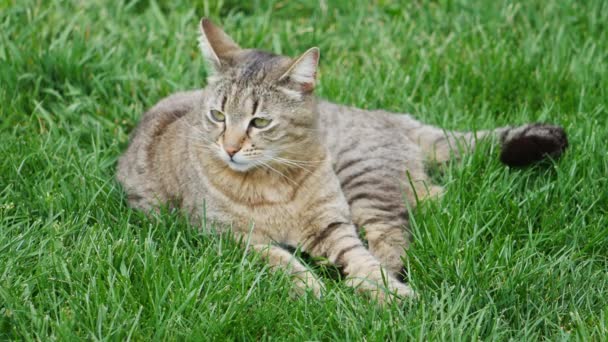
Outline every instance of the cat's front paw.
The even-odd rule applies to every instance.
[[[407,299],[415,299],[417,296],[413,289],[407,284],[401,282],[383,271],[381,276],[375,277],[367,277],[363,279],[359,278],[351,278],[346,281],[351,286],[355,287],[359,291],[365,293],[375,300],[382,306],[394,301],[400,302]]]
[[[412,288],[407,284],[401,283],[401,282],[397,280],[393,280],[391,286],[389,286],[389,290],[396,295],[397,299],[416,298],[416,294]]]
[[[291,292],[292,297],[300,297],[304,296],[308,291],[318,299],[322,298],[325,288],[324,284],[318,279],[310,274],[307,274],[294,277],[294,286]]]

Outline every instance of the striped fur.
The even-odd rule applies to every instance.
[[[403,265],[401,259],[409,243],[408,220],[405,203],[414,208],[417,200],[441,194],[442,188],[432,184],[424,168],[425,160],[442,162],[474,148],[478,139],[495,136],[502,147],[501,159],[508,165],[521,166],[551,156],[558,157],[567,145],[565,133],[557,126],[535,124],[478,132],[454,132],[423,124],[406,114],[362,110],[317,100],[312,93],[319,54],[314,48],[295,59],[255,50],[241,49],[224,33],[207,20],[202,20],[201,48],[214,72],[205,89],[175,94],[161,101],[144,115],[118,165],[117,178],[125,188],[130,206],[149,212],[164,204],[179,208],[196,220],[206,219],[218,223],[218,227],[248,241],[270,265],[279,267],[293,276],[297,288],[321,295],[323,286],[317,277],[281,245],[297,247],[314,256],[323,256],[343,268],[348,284],[373,295],[380,301],[414,296],[412,289],[397,279]],[[368,247],[359,238],[359,229],[364,229]],[[266,119],[265,125],[253,125],[256,118]]]

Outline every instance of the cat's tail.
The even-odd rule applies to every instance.
[[[422,123],[407,115],[402,118],[406,123],[406,134],[410,139],[418,144],[430,160],[440,163],[459,157],[464,153],[472,151],[480,140],[491,137],[497,139],[501,146],[501,153],[500,158],[503,163],[510,166],[519,167],[525,166],[541,160],[547,157],[556,158],[562,155],[568,145],[567,135],[562,127],[541,123],[536,123],[519,126],[511,126],[473,132],[448,131],[438,127]]]

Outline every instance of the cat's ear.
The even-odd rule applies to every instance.
[[[208,18],[202,18],[200,24],[200,30],[199,45],[202,52],[209,65],[214,69],[213,72],[221,72],[223,68],[229,66],[233,55],[241,49],[225,32],[215,25]]]
[[[296,91],[298,95],[307,94],[311,93],[315,88],[318,65],[320,54],[318,47],[313,47],[305,52],[291,63],[287,69],[279,79],[279,83],[293,91]]]

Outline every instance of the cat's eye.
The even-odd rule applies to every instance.
[[[251,125],[256,128],[264,128],[268,126],[271,122],[272,120],[264,118],[255,118],[251,121]]]
[[[210,111],[210,115],[213,120],[219,122],[224,122],[225,120],[225,114],[218,110],[212,109]]]

